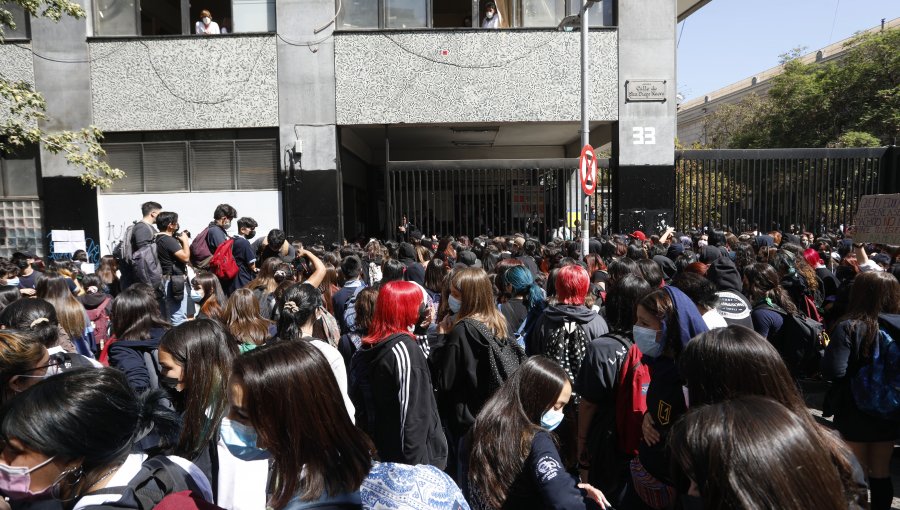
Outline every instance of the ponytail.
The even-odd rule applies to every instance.
[[[524,297],[523,301],[530,312],[535,310],[538,312],[542,311],[546,306],[546,302],[543,290],[534,282],[533,276],[530,271],[524,266],[512,266],[503,274],[507,284],[511,286],[515,295],[521,295]]]

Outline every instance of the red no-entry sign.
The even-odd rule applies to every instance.
[[[591,196],[595,192],[597,185],[597,159],[592,146],[588,144],[584,146],[579,159],[579,172],[582,189],[586,195]]]

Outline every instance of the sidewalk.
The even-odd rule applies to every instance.
[[[828,387],[827,383],[819,381],[802,381],[801,385],[806,403],[810,410],[818,422],[830,428],[832,419],[822,417],[822,406],[825,394]],[[893,500],[892,509],[900,510],[900,449],[895,445],[894,452],[891,464],[891,475],[893,483],[895,496]]]

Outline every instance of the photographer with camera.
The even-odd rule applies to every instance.
[[[168,319],[174,327],[187,320],[187,309],[190,298],[190,290],[187,277],[187,264],[190,258],[190,241],[191,234],[187,230],[179,232],[178,213],[165,211],[159,213],[155,220],[159,233],[156,238],[157,252],[163,279],[164,293],[160,307],[162,316]]]

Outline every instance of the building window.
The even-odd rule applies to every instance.
[[[16,26],[15,29],[5,26],[3,28],[3,36],[5,40],[25,40],[30,39],[30,16],[27,15],[23,6],[16,4],[4,3],[0,3],[0,8],[9,12]]]
[[[159,142],[109,143],[103,144],[109,164],[126,172],[126,178],[115,181],[107,193],[176,192],[201,191],[262,190],[278,189],[278,166],[277,143],[276,139],[248,139],[244,140],[234,140]]]
[[[0,198],[38,198],[38,170],[36,154],[34,150],[23,150],[19,154],[0,157]]]
[[[0,256],[10,257],[16,251],[32,253],[43,255],[43,247],[41,205],[38,196],[39,169],[36,149],[20,151],[18,154],[0,157]]]
[[[275,32],[275,0],[205,0],[201,2],[192,2],[188,0],[94,0],[94,36],[157,36],[198,34],[198,27],[209,27],[215,34],[242,33]],[[202,11],[208,11],[212,22],[208,25],[202,24]]]
[[[337,26],[341,29],[400,29],[433,27],[444,28],[481,27],[488,3],[494,3],[499,15],[499,28],[522,27],[539,27],[556,28],[568,12],[576,14],[580,11],[583,0],[479,0],[475,2],[468,0],[334,0],[341,3]],[[590,8],[591,26],[602,26],[602,3],[598,2]]]

